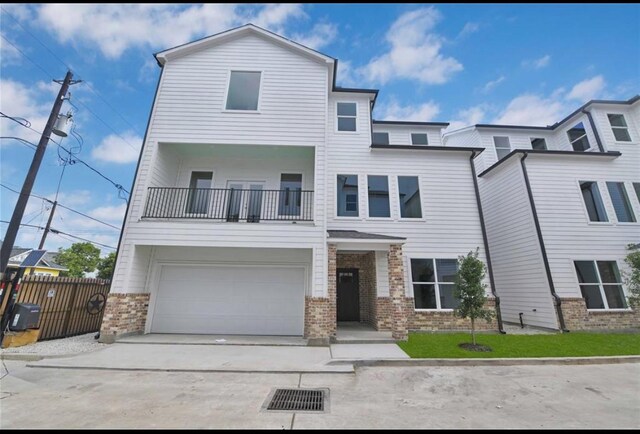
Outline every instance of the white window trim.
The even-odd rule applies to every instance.
[[[359,104],[357,101],[349,100],[337,100],[335,104],[335,109],[334,113],[335,117],[334,116],[335,122],[334,133],[339,134],[346,134],[348,135],[359,134],[358,122],[359,114]],[[338,130],[338,103],[352,103],[356,105],[355,126],[356,127],[355,131],[344,131]],[[339,117],[344,117],[353,118],[353,116],[341,116]],[[373,137],[370,138],[373,139]]]
[[[584,121],[578,121],[577,123],[570,128],[565,131],[566,136],[569,141],[569,146],[573,152],[587,152],[592,151],[595,149],[589,139],[589,133],[588,135],[587,125],[585,125]],[[569,131],[581,123],[582,123],[585,129],[585,133],[584,135],[577,138],[572,141],[569,135]],[[576,151],[573,146],[573,143],[583,138],[584,137],[586,137],[589,148],[586,149],[582,151]]]
[[[386,174],[370,173],[365,174],[366,186],[366,220],[381,221],[393,221],[392,193],[391,184],[391,175]],[[389,195],[389,217],[371,217],[369,207],[369,195],[368,186],[369,188],[368,180],[368,176],[383,176],[387,177],[387,183]]]
[[[457,260],[457,258],[439,257],[439,255],[428,258],[422,256],[418,257],[414,256],[408,257],[409,269],[409,277],[411,288],[411,294],[413,295],[414,301],[413,307],[416,312],[452,312],[455,310],[451,308],[442,308],[440,300],[440,283],[449,284],[453,284],[453,282],[437,282],[438,275],[437,274],[437,260],[440,259]],[[435,282],[413,282],[412,263],[412,259],[430,259],[433,261],[434,275]],[[414,287],[415,284],[426,284],[428,285],[433,284],[436,291],[436,308],[416,308],[415,301],[416,297]]]
[[[613,214],[615,218],[615,223],[618,225],[636,225],[640,224],[640,219],[638,214],[634,208],[633,202],[629,194],[629,190],[627,188],[626,182],[621,180],[608,180],[604,181],[606,190],[613,210]],[[616,183],[620,183],[622,184],[626,194],[626,198],[628,199],[628,204],[635,220],[635,222],[623,222],[619,221],[617,214],[613,205],[613,201],[610,193],[608,187],[607,182]],[[633,186],[631,186],[634,197],[635,195],[635,190],[633,190]]]
[[[362,211],[362,205],[360,200],[361,190],[361,184],[362,184],[359,173],[354,173],[336,172],[333,178],[334,180],[334,197],[335,201],[334,212],[334,219],[339,220],[363,220]],[[358,197],[358,216],[342,216],[338,215],[339,207],[338,195],[337,178],[340,175],[356,175],[358,182],[358,191],[357,195]]]
[[[529,142],[532,150],[534,149],[532,143],[533,139],[543,139],[545,142],[545,150],[549,150],[548,140],[547,137],[537,136],[530,136],[529,138]]]
[[[415,131],[409,133],[409,143],[413,146],[429,146],[429,134],[425,132],[415,132]],[[423,134],[426,136],[427,140],[427,144],[414,144],[413,141],[413,134]]]
[[[419,222],[426,221],[425,211],[424,204],[424,194],[420,175],[396,175],[395,180],[396,194],[397,192],[396,200],[396,204],[398,211],[398,217],[397,221],[408,222]],[[402,217],[400,202],[399,179],[400,176],[405,177],[414,177],[418,178],[418,183],[420,200],[421,210],[421,217]]]
[[[609,125],[612,131],[613,136],[615,144],[638,144],[638,142],[634,141],[634,138],[627,122],[624,113],[607,113],[606,114]],[[623,117],[624,121],[627,125],[626,127],[612,126],[608,115],[619,115]],[[615,129],[623,129],[627,130],[628,136],[629,134],[630,140],[628,141],[620,141],[615,138]]]
[[[575,261],[590,261],[594,266],[599,282],[597,283],[605,308],[601,309],[591,309],[587,308],[587,312],[616,312],[614,311],[625,312],[632,311],[631,307],[623,308],[609,308],[604,289],[604,285],[596,262],[615,262],[621,278],[622,279],[621,271],[616,259],[594,259],[584,258],[582,259],[572,259],[571,263],[573,270],[580,297],[583,298],[581,287],[583,285],[596,285],[596,283],[580,283],[575,265]],[[628,304],[627,293],[624,283],[622,281],[617,285],[621,286],[625,303]]]
[[[609,212],[607,209],[607,205],[604,198],[601,187],[601,181],[584,179],[576,179],[577,193],[580,200],[582,204],[583,213],[585,217],[586,221],[589,225],[605,226],[609,226],[615,224],[609,216]],[[591,221],[589,215],[586,203],[582,195],[582,190],[580,184],[582,182],[595,182],[598,187],[599,192],[603,207],[605,213],[606,221]],[[608,189],[607,192],[608,195]]]
[[[497,161],[499,161],[506,157],[512,150],[513,152],[513,148],[511,144],[510,136],[503,136],[497,135],[499,136],[492,136],[492,140],[494,145],[494,149]],[[507,149],[503,147],[499,148],[496,144],[495,139],[497,137],[506,137],[508,141],[509,145],[509,152],[505,155],[506,156],[501,158],[498,154],[498,149]]]
[[[230,113],[261,114],[261,106],[263,90],[264,76],[265,71],[261,69],[243,68],[232,68],[227,71],[227,76],[226,85],[223,102],[222,108],[221,112],[226,113]],[[230,80],[232,72],[260,72],[260,80],[257,110],[247,110],[227,109],[228,95],[230,83]]]

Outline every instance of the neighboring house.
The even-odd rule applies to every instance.
[[[479,248],[480,258],[489,264],[485,247],[473,160],[483,149],[442,147],[441,132],[447,123],[373,121],[371,115],[378,90],[335,87],[337,60],[251,24],[157,53],[161,73],[127,211],[113,281],[102,327],[101,339],[110,340],[127,333],[175,333],[297,335],[324,342],[336,334],[337,321],[359,321],[379,330],[390,330],[395,339],[406,339],[407,330],[468,330],[468,322],[454,317],[453,279],[457,257]],[[490,266],[486,281],[490,307],[494,305]],[[482,322],[478,326],[497,331],[499,324]]]
[[[486,148],[476,161],[497,293],[500,297],[502,316],[505,321],[549,328],[567,330],[625,328],[640,326],[640,314],[628,307],[623,273],[627,267],[623,259],[629,253],[626,246],[640,242],[640,96],[624,101],[591,101],[550,127],[477,125],[445,134],[445,146],[469,146]]]
[[[59,276],[60,272],[67,271],[69,270],[61,265],[56,263],[56,254],[54,253],[47,252],[39,262],[36,267],[29,267],[25,269],[24,275],[30,275],[30,274],[42,276]],[[17,269],[22,262],[34,249],[26,248],[16,247],[12,249],[10,259],[9,257],[8,269]]]

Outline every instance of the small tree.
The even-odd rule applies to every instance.
[[[115,252],[111,252],[105,257],[100,259],[97,268],[98,271],[97,276],[98,278],[107,279],[111,279],[114,271],[116,255]]]
[[[100,250],[91,243],[86,242],[84,243],[74,243],[67,249],[60,248],[58,253],[56,259],[59,264],[63,265],[69,269],[68,276],[75,277],[84,277],[84,273],[94,271],[100,259]]]
[[[474,346],[476,345],[475,330],[475,323],[476,319],[483,319],[490,321],[493,316],[493,312],[484,308],[487,299],[485,290],[486,286],[483,282],[485,274],[485,265],[478,257],[478,248],[475,252],[471,251],[465,256],[458,257],[458,269],[455,279],[456,287],[453,295],[461,301],[455,311],[456,315],[462,318],[469,318],[471,321],[471,328],[472,342]]]
[[[629,294],[628,299],[631,306],[635,308],[640,307],[640,244],[631,244],[626,247],[631,251],[626,257],[625,260],[631,271],[625,273],[625,278],[627,287]]]

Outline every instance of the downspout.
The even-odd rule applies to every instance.
[[[596,140],[596,142],[600,151],[601,152],[605,152],[605,151],[600,138],[593,119],[591,112],[588,111],[583,109],[582,112],[583,113],[587,115],[591,128]]]
[[[474,150],[470,157],[470,162],[471,170],[474,186],[474,188],[482,234],[484,247],[487,261],[487,266],[489,274],[491,291],[495,301],[496,317],[497,317],[499,332],[506,335],[506,331],[504,330],[501,316],[500,299],[496,292],[493,272],[489,247],[485,224],[482,206],[480,197],[477,177],[474,163],[474,159],[477,154]]]
[[[535,226],[540,247],[550,290],[552,296],[555,300],[557,308],[558,317],[560,324],[560,328],[562,332],[570,332],[566,327],[562,310],[561,299],[555,290],[545,246],[532,193],[525,162],[525,160],[529,155],[525,151],[523,156],[520,160],[532,213],[534,220]]]

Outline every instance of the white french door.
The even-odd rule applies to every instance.
[[[264,181],[235,181],[229,180],[227,183],[228,194],[227,213],[227,221],[234,222],[242,221],[253,222],[259,222],[261,214],[263,197]]]

